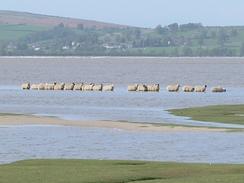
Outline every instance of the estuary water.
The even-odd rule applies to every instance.
[[[212,123],[203,123],[172,115],[167,112],[168,109],[223,104],[244,104],[244,58],[129,58],[93,57],[71,58],[36,58],[32,57],[18,58],[0,58],[0,113],[17,113],[55,116],[66,119],[95,120],[104,120],[177,124],[207,126],[234,127],[243,127],[238,125],[237,126]],[[36,158],[74,158],[97,159],[127,159],[194,162],[221,163],[244,163],[244,154],[243,133],[203,132],[196,133],[184,132],[164,133],[130,132],[113,129],[80,128],[49,126],[22,126],[12,127],[3,125],[0,129],[0,163],[5,163],[23,159]],[[80,82],[111,83],[115,84],[115,92],[109,92],[50,91],[22,91],[19,86],[26,81],[33,83],[46,82]],[[173,83],[196,85],[203,85],[207,84],[209,88],[213,86],[220,85],[226,88],[228,92],[218,94],[208,91],[204,93],[168,93],[165,89],[166,85]],[[127,86],[131,83],[159,83],[162,90],[158,93],[143,93],[127,92]]]
[[[139,58],[101,57],[61,58],[63,57],[35,58],[31,57],[27,58],[18,58],[0,58],[0,111],[10,113],[21,113],[57,116],[62,118],[88,120],[108,120],[159,123],[173,123],[189,125],[203,125],[218,126],[218,124],[210,124],[194,122],[181,118],[170,115],[166,110],[176,108],[223,104],[240,104],[244,103],[244,58]],[[32,83],[49,82],[82,82],[105,83],[113,83],[115,86],[115,92],[88,92],[66,91],[21,91],[20,84],[27,81]],[[195,85],[208,85],[209,89],[207,93],[168,93],[165,88],[168,84],[175,83]],[[131,83],[159,83],[162,90],[158,93],[143,93],[127,92],[127,85]],[[210,87],[220,85],[227,88],[227,92],[221,94],[211,93]]]
[[[131,132],[121,130],[113,129],[80,128],[72,127],[42,126],[21,126],[17,127],[0,127],[0,163],[7,163],[19,160],[29,159],[52,158],[104,159],[137,160],[162,161],[185,162],[220,163],[244,163],[244,143],[242,139],[244,138],[244,133],[230,133],[216,132],[212,133],[204,132],[167,132],[163,133]]]

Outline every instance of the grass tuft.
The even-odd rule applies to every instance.
[[[220,106],[215,106],[199,107],[193,108],[177,109],[169,110],[169,112],[177,116],[180,116],[189,117],[193,120],[207,122],[215,122],[222,123],[235,124],[239,124],[243,125],[244,123],[244,105],[218,105]]]

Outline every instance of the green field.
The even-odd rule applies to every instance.
[[[175,23],[164,26],[159,25],[153,28],[148,28],[128,26],[120,26],[112,24],[104,24],[107,26],[101,26],[101,23],[87,20],[81,20],[81,22],[72,26],[67,26],[73,22],[72,19],[35,14],[9,11],[0,11],[0,19],[7,24],[0,24],[0,56],[31,56],[35,55],[42,56],[79,56],[150,56],[173,57],[237,57],[244,57],[244,26],[205,26],[200,23],[193,23],[181,24]],[[91,26],[91,22],[93,24],[98,26]]]
[[[244,165],[220,165],[198,164],[189,164],[167,163],[150,162],[130,161],[110,161],[88,160],[32,160],[28,161],[22,161],[7,165],[0,165],[0,183],[133,183],[208,183],[215,183],[219,182],[224,183],[243,183],[244,177]]]
[[[9,41],[16,40],[22,38],[23,38],[31,33],[36,32],[43,31],[48,29],[48,27],[41,26],[27,25],[14,25],[0,24],[0,41]]]
[[[244,124],[244,105],[222,105],[220,106],[212,106],[202,107],[192,108],[180,109],[168,110],[173,114],[179,116],[189,117],[193,120],[208,122],[231,123],[229,124]]]

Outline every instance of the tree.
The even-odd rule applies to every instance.
[[[211,31],[210,35],[211,33],[210,37],[211,35],[211,38],[215,39],[216,37],[216,32],[215,31]]]
[[[135,28],[134,35],[135,33],[135,38],[138,39],[142,38],[141,37],[141,31],[138,27],[136,30]]]
[[[208,31],[207,30],[203,30],[200,32],[200,36],[199,37],[203,39],[206,39],[208,34]]]
[[[199,38],[198,43],[200,47],[204,45],[204,39],[203,38]]]
[[[243,42],[240,48],[240,56],[243,57],[244,55],[244,42]]]
[[[236,29],[232,29],[230,34],[232,35],[230,36],[236,37],[238,35],[238,31]]]
[[[179,26],[178,23],[175,23],[168,25],[169,30],[173,32],[177,32],[179,30]]]
[[[179,26],[180,30],[185,31],[197,29],[203,28],[203,25],[200,23],[189,23],[187,24],[183,24]]]
[[[228,37],[228,36],[225,30],[224,29],[220,29],[220,31],[218,33],[218,41],[221,46],[223,46],[226,41]]]
[[[79,30],[83,30],[84,29],[84,25],[80,23],[80,24],[77,25],[77,29]]]
[[[28,48],[27,44],[23,42],[19,42],[18,44],[17,42],[17,49],[20,50],[24,50],[28,49]]]
[[[7,47],[3,44],[0,44],[0,55],[3,56],[7,53],[6,52],[5,47]]]
[[[155,29],[155,31],[159,34],[163,34],[167,32],[169,30],[165,27],[160,26],[162,25],[158,25]]]

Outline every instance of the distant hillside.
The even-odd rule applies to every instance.
[[[162,27],[160,25],[154,28],[142,28],[92,21],[35,14],[6,11],[0,11],[0,56],[19,55],[31,56],[36,55],[43,56],[47,55],[54,56],[59,56],[63,55],[68,56],[151,56],[178,57],[208,57],[206,56],[221,57],[229,56],[231,57],[244,56],[244,26],[225,26],[227,27],[215,26],[207,27],[199,23],[195,23],[181,24],[175,23]]]
[[[96,21],[79,19],[62,17],[45,15],[29,13],[25,12],[20,12],[10,11],[0,10],[0,24],[23,24],[37,26],[56,26],[62,23],[67,27],[74,28],[78,26],[81,23],[84,27],[89,28],[95,27],[99,29],[104,28],[124,28],[128,26],[115,24],[109,23],[107,23]]]

